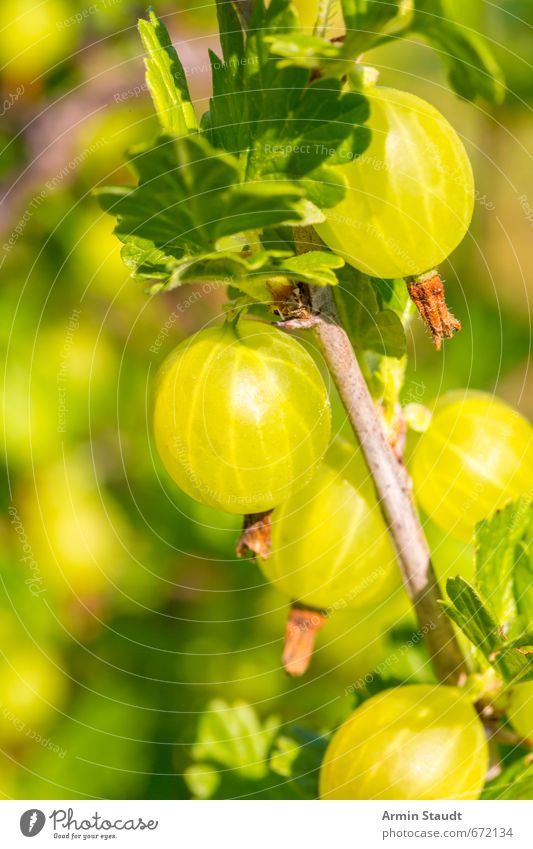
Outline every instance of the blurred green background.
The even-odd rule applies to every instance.
[[[320,635],[311,670],[303,680],[289,680],[279,666],[287,602],[265,582],[253,563],[235,560],[234,547],[239,521],[196,504],[177,490],[163,473],[151,445],[147,412],[151,378],[164,357],[184,336],[219,318],[225,293],[192,287],[149,298],[122,266],[111,220],[102,214],[90,193],[95,186],[131,180],[123,164],[123,151],[157,132],[156,122],[143,79],[142,53],[134,25],[144,6],[131,1],[3,0],[0,9],[1,154],[0,331],[5,364],[3,402],[4,445],[0,607],[0,795],[18,798],[188,798],[184,777],[199,715],[212,697],[250,701],[261,715],[275,714],[318,731],[344,716],[350,702],[345,690],[379,662],[388,660],[394,676],[415,679],[430,674],[421,650],[402,650],[413,625],[398,621],[404,605],[394,598],[379,611],[337,613]],[[532,377],[527,367],[531,339],[530,318],[533,191],[530,166],[532,78],[527,60],[533,14],[529,0],[457,3],[465,24],[486,34],[506,73],[510,95],[499,109],[463,103],[450,93],[439,58],[425,45],[409,41],[379,49],[368,59],[380,69],[382,82],[410,90],[433,102],[458,129],[473,160],[478,192],[472,231],[444,269],[450,304],[465,329],[437,355],[419,321],[412,324],[405,401],[427,402],[447,389],[464,386],[494,391],[527,415],[533,413]],[[179,48],[199,112],[206,108],[210,84],[207,49],[216,47],[214,4],[200,0],[156,4]],[[427,529],[440,573],[469,570],[471,552]]]

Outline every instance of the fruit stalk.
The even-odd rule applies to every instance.
[[[318,320],[313,330],[346,410],[372,476],[380,504],[394,547],[402,573],[406,590],[413,604],[436,673],[441,681],[462,684],[468,673],[465,661],[454,633],[452,624],[438,602],[442,596],[432,564],[429,551],[411,495],[411,482],[405,467],[398,460],[387,439],[360,367],[348,337],[340,322],[332,292],[329,287],[307,286],[303,288],[313,314]],[[299,244],[306,249],[317,237],[301,230],[298,239]]]

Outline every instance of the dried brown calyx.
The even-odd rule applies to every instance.
[[[239,539],[236,546],[236,553],[238,557],[243,557],[249,555],[261,557],[263,559],[267,559],[270,553],[271,543],[271,516],[272,510],[261,513],[245,515],[244,519],[243,528]]]
[[[431,333],[434,345],[437,351],[441,350],[443,340],[452,337],[454,333],[461,330],[461,323],[450,312],[446,304],[443,280],[437,271],[433,270],[425,274],[407,280],[407,285],[410,296]]]
[[[282,659],[283,667],[287,674],[297,677],[303,675],[308,669],[312,656],[317,631],[323,627],[327,618],[324,612],[316,609],[304,607],[298,603],[292,603],[290,610],[285,633],[285,639]]]

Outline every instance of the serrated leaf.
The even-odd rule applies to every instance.
[[[506,91],[503,75],[487,44],[482,37],[453,18],[446,0],[416,0],[416,8],[412,29],[424,38],[436,49],[448,68],[448,75],[451,86],[464,98],[472,100],[479,96],[493,103],[502,103]]]
[[[143,44],[148,54],[145,60],[147,84],[164,131],[178,135],[182,135],[197,129],[197,122],[184,70],[177,53],[173,46],[168,32],[164,24],[150,8],[148,21],[143,19],[139,20],[138,27]]]
[[[343,324],[356,351],[373,351],[381,355],[400,358],[406,353],[406,337],[402,322],[396,312],[390,309],[380,309],[376,289],[371,279],[349,267],[339,274],[341,283],[336,292],[335,297]]]
[[[288,789],[292,791],[297,799],[318,799],[318,780],[320,768],[328,742],[327,736],[314,734],[308,730],[298,727],[292,727],[278,736],[270,758],[270,769],[276,774],[285,778]]]
[[[124,258],[130,268],[139,276],[144,278],[152,276],[159,280],[169,279],[176,285],[189,275],[190,263],[217,261],[216,252],[220,241],[248,230],[261,230],[265,228],[310,223],[323,220],[323,214],[305,198],[304,188],[290,181],[262,180],[242,182],[239,162],[230,154],[214,149],[204,137],[193,135],[178,139],[162,137],[156,145],[138,150],[133,156],[131,162],[140,180],[136,188],[104,188],[96,192],[102,207],[118,219],[116,234],[125,243]],[[231,260],[239,264],[238,252],[231,258],[225,253],[220,258],[223,264]]]
[[[285,289],[291,279],[320,286],[336,285],[338,281],[333,270],[343,266],[343,261],[335,255],[324,252],[313,252],[299,256],[292,256],[280,251],[262,251],[246,256],[226,251],[202,256],[187,263],[181,263],[173,270],[167,289],[190,282],[219,282],[224,285],[232,284],[255,300],[264,303],[268,303],[276,299],[276,288]]]
[[[375,322],[369,324],[363,337],[365,349],[376,352],[385,356],[400,359],[406,354],[406,341],[405,332],[401,321],[394,311],[387,309],[378,311]]]
[[[481,799],[486,800],[529,800],[533,799],[533,758],[529,755],[513,763],[502,772],[498,777],[487,784],[482,792]]]
[[[268,756],[279,727],[279,720],[272,715],[264,723],[260,722],[253,708],[245,702],[237,701],[231,704],[217,698],[211,702],[199,722],[196,742],[192,749],[192,759],[201,763],[217,764],[238,773],[247,779],[258,780],[264,777],[268,772]]]
[[[525,543],[533,516],[533,506],[525,497],[509,504],[490,518],[477,524],[475,533],[476,541],[476,584],[484,598],[489,609],[497,621],[507,623],[517,614],[514,575],[516,567],[522,570],[521,561],[526,567],[525,572],[528,572],[527,548],[520,544]],[[519,583],[524,578],[519,577]]]
[[[495,667],[505,681],[510,682],[529,680],[533,674],[533,660],[521,652],[520,648],[506,640],[501,624],[494,619],[480,596],[464,579],[458,577],[447,579],[446,588],[451,604],[446,603],[442,604],[447,613],[491,665]]]
[[[242,81],[242,65],[245,54],[245,41],[240,18],[233,3],[226,0],[216,0],[217,17],[224,63],[234,80],[238,83]]]
[[[450,84],[461,97],[472,100],[479,96],[493,103],[501,103],[505,95],[505,84],[501,70],[484,38],[456,20],[448,0],[367,0],[342,0],[343,11],[347,27],[347,33],[341,53],[346,58],[352,58],[388,40],[416,33],[426,40],[438,53],[447,66]],[[342,62],[335,67],[342,68]]]
[[[365,149],[371,135],[364,125],[369,113],[368,103],[362,93],[343,90],[340,80],[333,78],[311,80],[309,70],[291,62],[288,57],[284,63],[273,52],[276,44],[292,35],[299,36],[297,18],[289,0],[274,0],[267,6],[261,0],[253,5],[252,17],[245,44],[242,40],[242,32],[227,4],[218,3],[224,62],[212,54],[213,90],[208,126],[209,138],[226,150],[239,153],[246,179],[286,177],[298,181],[312,202],[324,208],[335,205],[344,197],[346,182],[333,171],[322,170],[324,166],[349,162]],[[335,52],[335,47],[319,39],[329,53]]]
[[[327,742],[327,735],[318,735],[300,728],[291,728],[282,731],[275,716],[261,722],[252,706],[243,702],[227,703],[218,699],[210,704],[199,720],[196,743],[191,750],[193,762],[185,771],[184,778],[195,798],[224,799],[245,798],[278,799],[313,799],[318,797],[318,773]]]
[[[524,542],[517,547],[518,557],[514,570],[514,592],[517,609],[518,617],[527,622],[533,621],[533,560],[531,556],[531,543],[527,547]]]
[[[531,680],[533,676],[533,655],[530,650],[532,609],[530,545],[533,520],[533,506],[527,498],[521,498],[495,513],[493,517],[476,524],[476,591],[460,579],[446,587],[451,598],[455,591],[454,609],[447,607],[448,613],[485,657],[499,672],[505,680],[510,681],[517,677],[521,680]]]
[[[295,106],[309,78],[308,71],[294,67],[280,69],[277,65],[277,58],[271,55],[268,38],[283,33],[289,33],[297,29],[297,17],[289,0],[272,0],[267,8],[263,0],[255,0],[252,9],[252,15],[246,41],[246,57],[243,76],[244,86],[249,94],[247,115],[250,127],[250,140],[254,138],[263,120],[289,113]]]

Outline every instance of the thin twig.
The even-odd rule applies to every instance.
[[[406,589],[413,605],[436,672],[440,680],[450,683],[463,683],[468,671],[450,621],[438,603],[442,596],[431,562],[429,551],[412,498],[410,480],[405,468],[397,459],[388,441],[350,341],[340,322],[332,292],[329,287],[308,286],[304,288],[312,313],[320,319],[314,332],[348,415],[355,434],[360,444],[375,485],[382,512],[386,521],[402,573]],[[297,242],[302,250],[309,250],[309,243],[317,241],[314,232],[300,229]]]

